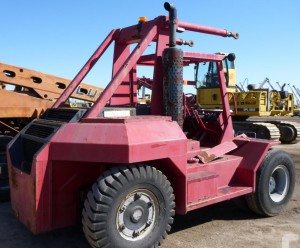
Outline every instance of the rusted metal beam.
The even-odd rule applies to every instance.
[[[197,159],[198,157],[202,163],[207,163],[212,161],[234,150],[238,147],[233,141],[226,141],[210,149],[202,151],[197,155]]]
[[[16,86],[15,92],[16,91],[48,100],[54,100],[58,98],[66,87],[70,84],[70,80],[52,75],[25,68],[7,64],[0,63],[0,83],[2,84],[2,88],[8,88],[3,86],[7,84],[11,85]],[[73,98],[93,102],[98,98],[102,91],[101,88],[86,84],[83,82],[71,96]]]
[[[36,118],[48,108],[52,107],[54,101],[51,101],[35,97],[32,97],[25,94],[12,91],[0,90],[0,119],[11,118]]]

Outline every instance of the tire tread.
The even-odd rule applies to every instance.
[[[166,219],[165,230],[160,235],[157,240],[151,247],[157,247],[161,245],[167,234],[171,230],[171,226],[174,220],[173,217],[175,213],[175,196],[171,184],[163,173],[154,167],[141,164],[137,164],[139,165],[114,167],[106,171],[93,185],[87,196],[82,213],[83,230],[86,237],[91,246],[96,248],[103,247],[112,247],[106,230],[107,226],[107,220],[109,217],[108,213],[114,201],[114,198],[121,189],[126,185],[141,179],[154,181],[161,188],[165,190],[166,197],[168,216]]]

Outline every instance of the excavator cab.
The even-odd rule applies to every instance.
[[[219,87],[219,83],[217,73],[217,69],[216,62],[212,62],[206,63],[196,63],[195,66],[195,80],[197,83],[197,88],[217,88]],[[225,73],[226,82],[226,86],[229,88],[236,87],[236,80],[235,59],[235,54],[232,53],[228,54],[220,53],[216,53],[222,55],[226,55],[226,56],[223,61],[224,75]],[[204,71],[205,75],[201,81],[201,78],[199,78],[203,75],[199,75]]]
[[[236,80],[236,73],[234,60],[235,58],[234,54],[229,54],[223,58],[223,64],[226,81],[226,89],[232,116],[234,121],[233,124],[236,135],[244,133],[251,137],[266,139],[279,140],[284,143],[291,143],[295,141],[300,132],[300,128],[297,123],[289,122],[281,122],[274,119],[258,119],[252,122],[246,121],[248,117],[255,117],[288,116],[293,115],[295,107],[294,104],[294,94],[288,92],[284,90],[285,84],[281,86],[278,82],[279,90],[275,90],[268,77],[259,84],[248,84],[247,91],[237,85]],[[210,109],[222,110],[222,95],[219,89],[219,84],[215,69],[215,62],[209,62],[208,64],[198,63],[195,67],[195,80],[197,83],[197,102],[200,107],[205,110]],[[270,89],[265,86],[267,83]]]
[[[216,62],[212,61],[207,63],[196,63],[195,68],[195,79],[197,91],[197,103],[205,109],[222,109],[222,106],[219,81]],[[230,92],[236,92],[236,73],[234,59],[235,61],[235,55],[232,53],[228,54],[220,53],[216,53],[221,55],[225,55],[223,62],[223,68],[226,81],[226,86],[229,98],[231,104],[233,98]]]
[[[217,72],[217,67],[215,62],[211,62],[207,63],[205,62],[201,64],[197,63],[195,67],[195,75],[196,79],[195,81],[199,84],[198,87],[203,88],[219,88],[219,80]],[[200,74],[204,69],[205,73],[202,80],[200,79],[201,80],[198,79],[199,73],[199,68],[200,70]],[[208,66],[208,68],[205,67]]]

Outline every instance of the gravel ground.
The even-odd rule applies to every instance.
[[[294,196],[288,206],[287,211],[278,216],[269,218],[261,218],[254,214],[240,210],[231,202],[227,202],[208,207],[192,212],[185,216],[176,216],[174,225],[171,233],[164,242],[162,247],[167,248],[210,247],[270,247],[274,248],[278,247],[282,247],[282,237],[285,235],[292,235],[295,239],[300,236],[300,155],[299,151],[300,147],[300,143],[292,145],[284,145],[279,147],[292,154],[296,162],[297,174],[297,181]],[[89,247],[85,240],[79,227],[75,227],[56,231],[38,236],[34,236],[28,232],[24,226],[15,219],[10,210],[10,202],[0,203],[0,248],[35,248],[40,247],[51,248],[70,247],[74,248],[78,247],[82,248]],[[300,247],[300,239],[296,241],[291,242],[289,248]]]

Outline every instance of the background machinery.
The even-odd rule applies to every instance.
[[[177,19],[176,7],[166,2],[164,6],[169,13],[169,17],[161,16],[149,21],[141,18],[137,25],[112,30],[51,108],[46,110],[40,119],[34,120],[18,133],[8,147],[8,157],[11,192],[11,206],[17,218],[36,234],[76,224],[81,213],[84,234],[92,247],[120,247],[125,248],[158,247],[171,229],[174,214],[184,214],[192,210],[237,197],[243,197],[254,212],[267,216],[274,216],[282,211],[292,196],[295,180],[294,163],[286,152],[270,149],[275,142],[266,140],[251,139],[244,135],[234,137],[228,97],[222,97],[223,110],[202,112],[189,96],[183,95],[183,67],[197,63],[215,62],[220,83],[219,88],[222,95],[226,95],[226,83],[223,65],[224,55],[209,54],[183,51],[177,47],[176,30],[183,30],[220,36],[237,38],[237,34],[226,30],[189,23]],[[100,96],[90,108],[73,109],[64,107],[66,101],[111,44],[114,45],[113,73],[111,80]],[[137,96],[139,66],[149,66],[153,68],[152,91],[150,107],[140,109]],[[156,47],[154,53],[148,54],[144,52],[150,44]]]
[[[279,140],[283,143],[290,143],[295,142],[300,133],[300,124],[291,120],[287,117],[294,116],[297,111],[295,104],[294,94],[285,90],[285,84],[281,86],[279,90],[276,90],[267,77],[258,87],[254,84],[249,84],[246,91],[243,85],[239,86],[236,81],[236,73],[235,69],[234,58],[226,57],[223,62],[226,73],[227,87],[227,95],[229,99],[231,109],[234,122],[234,127],[236,134],[246,133],[248,136],[257,138]],[[195,75],[197,83],[197,103],[204,109],[222,109],[221,100],[222,96],[218,90],[218,86],[219,82],[216,76],[215,66],[212,61],[208,64],[196,64]],[[265,87],[266,83],[271,89]],[[202,74],[200,76],[200,69]],[[283,117],[282,121],[279,119]]]
[[[288,83],[287,86],[289,87],[290,91],[291,92],[292,92],[296,100],[296,102],[294,110],[294,114],[295,116],[299,116],[300,114],[300,98],[299,89],[296,88],[294,84],[292,88],[291,84]]]
[[[46,109],[51,107],[67,86],[69,85],[70,81],[66,79],[24,68],[1,63],[0,64],[0,195],[3,200],[8,194],[8,178],[6,162],[6,146],[12,138],[14,136],[24,127],[34,119],[39,117]],[[81,84],[72,95],[70,101],[66,105],[74,107],[78,107],[82,105],[93,103],[99,96],[103,89],[97,87],[85,84]]]

